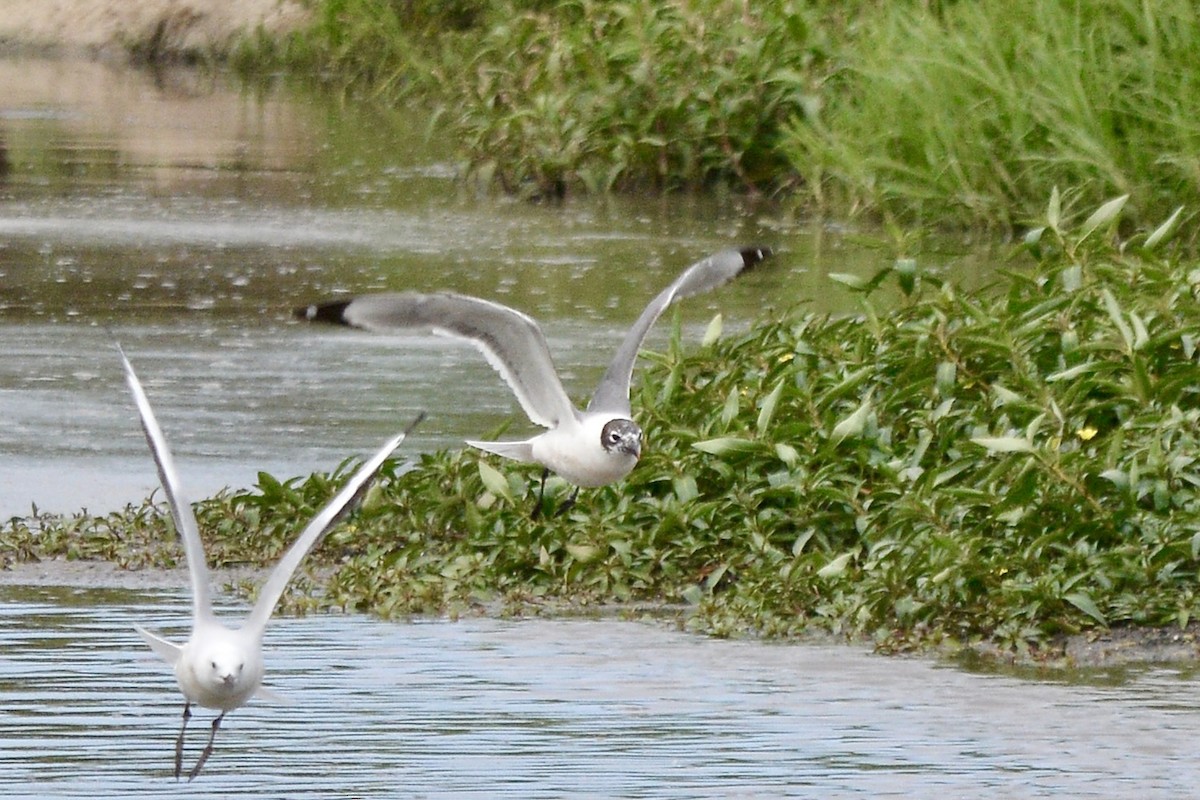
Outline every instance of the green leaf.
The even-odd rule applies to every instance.
[[[1126,194],[1105,202],[1083,222],[1078,240],[1080,242],[1086,239],[1100,227],[1113,221],[1120,213],[1128,199],[1130,195]]]
[[[834,558],[817,572],[818,576],[824,578],[836,577],[844,572],[850,560],[854,555],[853,551],[848,551]]]
[[[995,384],[991,387],[997,401],[1001,405],[1009,405],[1023,403],[1024,399],[1018,394],[998,384]]]
[[[1134,311],[1130,311],[1129,316],[1133,331],[1133,335],[1132,350],[1137,351],[1142,350],[1149,340],[1149,335],[1142,318]]]
[[[599,550],[596,546],[588,544],[579,544],[567,543],[565,547],[569,554],[579,563],[587,563],[594,559],[597,555]]]
[[[1146,250],[1153,250],[1159,245],[1166,242],[1173,236],[1185,206],[1179,206],[1170,216],[1170,217],[1150,234],[1143,245]]]
[[[1132,351],[1135,339],[1132,331],[1126,322],[1122,311],[1117,301],[1108,288],[1104,288],[1101,293],[1106,309],[1120,333],[1128,349]]]
[[[799,459],[799,454],[795,447],[789,444],[783,443],[776,443],[775,448],[776,454],[782,462],[790,468],[795,466]]]
[[[775,412],[783,387],[783,379],[781,378],[769,394],[763,401],[757,420],[756,427],[759,434],[764,434],[770,424]]]
[[[990,452],[997,453],[1003,453],[1022,452],[1031,453],[1035,451],[1035,447],[1029,440],[1019,437],[1007,436],[1005,437],[974,437],[969,441],[985,448]]]
[[[708,324],[702,339],[701,343],[703,347],[708,347],[715,343],[720,337],[723,331],[723,314],[717,313]]]
[[[1110,468],[1100,473],[1100,477],[1109,481],[1118,489],[1124,491],[1128,490],[1130,483],[1129,475],[1123,470],[1116,468]]]
[[[831,433],[831,439],[836,443],[852,437],[856,438],[862,434],[865,428],[865,424],[872,409],[870,393],[861,404],[848,416],[837,423]]]
[[[1064,596],[1064,600],[1094,619],[1103,625],[1108,625],[1107,621],[1104,615],[1094,601],[1088,594],[1081,592],[1074,592]]]
[[[868,281],[860,276],[849,273],[828,273],[827,278],[855,290],[861,290],[868,285]]]
[[[687,503],[696,498],[699,494],[697,483],[694,477],[689,475],[673,478],[673,486],[676,497],[680,503]]]
[[[1096,364],[1092,362],[1084,362],[1073,367],[1047,375],[1045,381],[1049,383],[1067,380],[1072,380],[1077,377],[1091,371],[1096,368]]]
[[[815,533],[815,529],[809,528],[797,537],[793,544],[791,549],[793,556],[799,556],[803,551],[805,547]]]
[[[751,452],[755,450],[758,445],[754,441],[739,437],[718,437],[693,443],[692,447],[697,450],[714,455],[723,455],[728,453]]]
[[[1061,197],[1057,186],[1054,186],[1047,207],[1046,217],[1049,227],[1057,232],[1059,228],[1061,217]]]
[[[726,399],[721,415],[722,427],[727,429],[731,421],[738,416],[740,408],[740,397],[738,387],[734,387],[730,391]]]
[[[479,475],[486,489],[495,496],[501,497],[512,503],[513,499],[508,481],[501,472],[484,461],[478,461],[478,468]]]

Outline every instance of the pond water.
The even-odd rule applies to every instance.
[[[680,197],[573,200],[561,206],[540,206],[479,193],[458,182],[449,142],[427,140],[420,115],[391,117],[284,87],[238,89],[219,77],[186,69],[149,74],[95,62],[0,59],[0,519],[31,510],[102,512],[141,500],[158,485],[110,341],[120,338],[149,393],[193,496],[252,484],[259,469],[283,478],[325,469],[372,451],[420,408],[434,412],[405,446],[407,453],[455,445],[512,422],[512,436],[533,432],[503,383],[472,348],[432,337],[387,338],[297,323],[289,310],[336,294],[383,289],[457,290],[509,302],[542,320],[568,390],[584,401],[624,330],[650,298],[692,260],[732,244],[765,243],[777,248],[777,258],[730,287],[683,303],[682,316],[694,342],[714,312],[723,312],[727,329],[743,327],[772,308],[850,309],[856,301],[827,278],[829,272],[871,273],[888,263],[888,251],[858,245],[843,232],[795,224],[735,200]],[[969,254],[930,257],[927,268],[974,273],[979,257]],[[662,346],[671,320],[663,319],[648,344]]]
[[[132,631],[135,621],[182,639],[189,600],[173,592],[0,587],[0,795],[7,797],[171,797],[656,798],[862,797],[1177,798],[1192,796],[1200,776],[1193,754],[1200,728],[1196,677],[1161,667],[1128,673],[1119,681],[1033,683],[1002,675],[972,674],[922,660],[877,656],[855,647],[811,644],[795,646],[700,638],[651,624],[602,620],[489,620],[385,622],[352,615],[276,619],[267,633],[267,681],[288,703],[255,702],[227,715],[204,773],[191,785],[172,778],[174,742],[183,706],[172,676]],[[204,710],[193,716],[184,764],[191,764],[202,746],[212,715]]]

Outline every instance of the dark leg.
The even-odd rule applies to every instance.
[[[193,780],[200,772],[202,768],[212,753],[215,735],[226,712],[222,712],[213,722],[209,739],[196,764],[189,774],[189,781]]]
[[[541,515],[544,497],[545,483],[550,471],[548,468],[544,468],[541,477],[539,494],[537,502],[533,510],[530,519],[537,520]]]
[[[580,491],[580,487],[576,486],[574,490],[568,498],[559,507],[554,516],[557,517],[561,516],[571,509],[575,504]]]
[[[178,781],[181,773],[185,731],[191,716],[190,707],[190,701],[185,700],[185,706],[182,717],[183,722],[176,742],[175,753],[175,776]]]

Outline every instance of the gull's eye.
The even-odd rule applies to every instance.
[[[211,661],[211,666],[214,670],[218,669],[218,667],[217,662],[213,661]]]

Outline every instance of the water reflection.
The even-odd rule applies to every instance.
[[[283,706],[254,702],[226,718],[216,753],[195,785],[175,784],[170,775],[181,702],[172,678],[131,631],[135,621],[180,635],[189,603],[183,593],[0,586],[0,795],[90,798],[99,786],[123,797],[244,795],[262,797],[861,797],[991,796],[1171,798],[1189,796],[1200,775],[1190,756],[1200,729],[1200,713],[1188,699],[1200,688],[1195,679],[1167,669],[1144,670],[1119,685],[1030,684],[1006,676],[970,674],[913,659],[883,658],[844,646],[785,646],[698,638],[646,624],[579,620],[385,623],[361,617],[326,616],[276,620],[267,634],[269,684],[293,702]],[[203,730],[209,711],[192,721]]]

